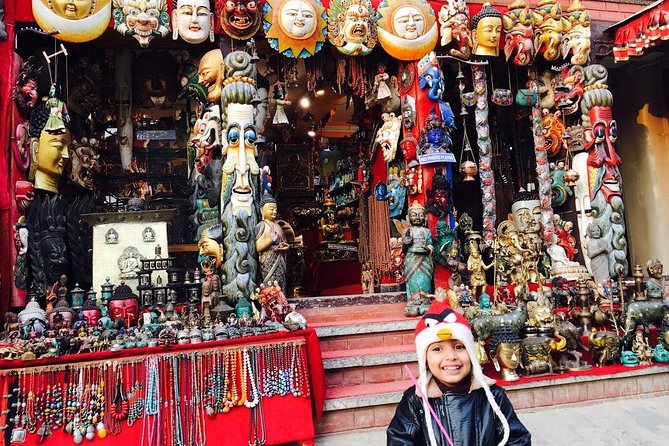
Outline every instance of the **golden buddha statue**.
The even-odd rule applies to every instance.
[[[471,24],[473,31],[472,37],[473,45],[473,54],[480,56],[488,56],[497,57],[499,54],[499,47],[502,31],[502,13],[492,7],[490,3],[484,3],[483,7],[472,19]]]
[[[256,249],[259,255],[262,283],[267,284],[277,282],[283,292],[285,289],[286,261],[286,254],[290,246],[287,242],[283,229],[276,221],[277,213],[277,204],[275,199],[267,193],[260,202],[263,220],[256,225]]]

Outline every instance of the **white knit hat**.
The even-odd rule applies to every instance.
[[[498,446],[506,445],[509,437],[509,424],[494,398],[487,383],[489,379],[484,375],[476,355],[475,343],[471,329],[466,319],[450,307],[447,302],[435,300],[430,306],[427,312],[416,326],[415,335],[416,350],[419,368],[419,385],[423,395],[427,396],[428,385],[433,377],[427,366],[427,349],[432,343],[448,340],[460,340],[465,346],[471,361],[471,372],[474,380],[482,387],[493,410],[501,421],[504,429],[504,436]],[[427,398],[423,398],[423,403],[430,444],[437,446],[435,435],[432,427],[431,414],[427,404]]]

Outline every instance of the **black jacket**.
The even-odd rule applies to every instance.
[[[503,437],[503,426],[490,405],[482,387],[465,394],[448,392],[437,398],[429,398],[430,403],[436,414],[440,416],[443,426],[451,437],[455,446],[496,446]],[[430,446],[425,417],[421,399],[415,392],[415,386],[405,391],[387,431],[387,446]],[[518,418],[510,401],[501,387],[493,385],[490,389],[503,414],[507,418],[510,429],[510,434],[507,445],[512,446],[531,445],[531,435]],[[439,446],[449,446],[436,422],[432,420],[433,429]]]

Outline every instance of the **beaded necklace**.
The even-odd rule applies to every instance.
[[[244,395],[246,400],[244,405],[248,408],[252,408],[256,406],[260,399],[260,395],[257,388],[256,383],[255,375],[254,371],[251,366],[251,354],[249,354],[249,349],[244,349],[243,354],[244,368],[243,372],[244,378],[244,385],[246,384],[247,376],[250,384],[250,391],[251,401]],[[251,349],[254,357],[255,353],[253,349]]]
[[[266,442],[266,435],[263,406],[256,388],[255,392],[254,392],[258,399],[255,404],[251,407],[251,417],[249,439],[249,446],[263,446]],[[258,367],[255,354],[254,353],[251,358],[249,358],[249,376],[258,376]],[[253,386],[253,380],[252,382],[252,388]]]
[[[172,356],[172,375],[173,373],[172,389],[173,395],[172,399],[173,403],[173,428],[174,446],[184,446],[184,437],[181,412],[181,392],[180,385],[181,381],[179,359],[177,356]]]

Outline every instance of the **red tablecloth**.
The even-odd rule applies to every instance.
[[[319,343],[315,330],[309,328],[305,330],[272,334],[192,345],[135,349],[116,352],[97,352],[26,362],[16,361],[0,361],[0,369],[5,371],[0,376],[0,389],[4,388],[6,379],[16,380],[14,375],[7,376],[7,371],[13,369],[37,367],[48,365],[86,362],[183,351],[210,350],[218,348],[225,348],[277,341],[301,339],[305,341],[311,389],[311,398],[295,397],[291,395],[262,398],[267,445],[276,445],[294,441],[306,444],[312,444],[315,435],[313,417],[321,418],[325,395],[325,377]],[[206,430],[207,444],[248,445],[251,411],[244,407],[237,407],[224,414],[218,414],[213,418],[206,418]],[[141,444],[143,426],[141,420],[131,427],[124,424],[120,435],[109,435],[104,439],[95,438],[94,443],[103,446],[124,446]],[[41,444],[59,445],[72,443],[72,438],[59,430]],[[39,436],[30,434],[24,444],[37,445]],[[9,445],[3,435],[0,439],[0,446]],[[3,410],[7,402],[3,399]]]

